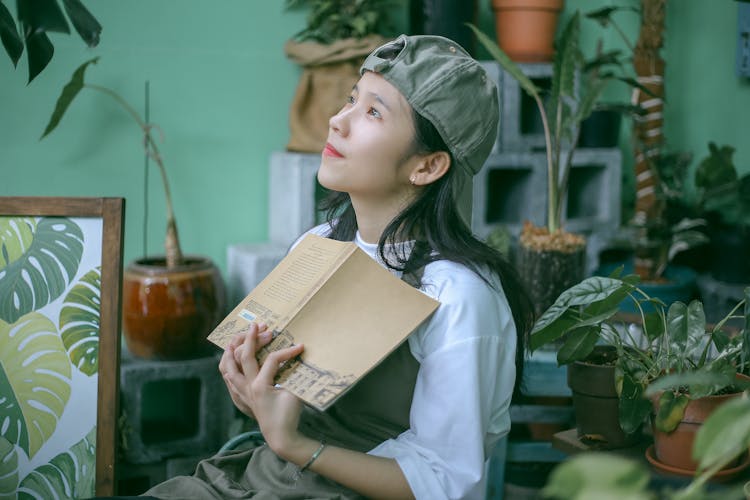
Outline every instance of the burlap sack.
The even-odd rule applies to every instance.
[[[320,153],[324,147],[328,133],[328,119],[339,111],[359,77],[358,71],[367,54],[386,41],[383,37],[372,35],[361,39],[344,39],[327,45],[314,42],[300,42],[288,41],[283,48],[289,58],[303,67],[303,71],[290,107],[290,140],[286,148],[290,151]]]

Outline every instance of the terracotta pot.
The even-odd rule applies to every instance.
[[[187,256],[183,265],[173,269],[167,269],[164,258],[140,259],[128,265],[124,272],[123,291],[123,319],[124,335],[128,350],[136,356],[147,359],[174,360],[195,358],[207,355],[215,348],[205,339],[223,317],[225,305],[224,285],[218,270],[210,260],[204,257]]]
[[[597,447],[603,449],[622,448],[633,444],[640,438],[640,431],[628,435],[621,429],[619,421],[619,399],[615,384],[615,367],[613,362],[617,356],[617,350],[612,346],[597,346],[589,361],[575,362],[568,367],[568,384],[571,389],[578,437],[583,438],[587,437],[596,443]]]
[[[558,18],[564,4],[564,0],[492,0],[492,7],[495,14],[496,32],[499,46],[511,59],[517,62],[543,62],[552,60],[554,53],[554,41]]]
[[[675,430],[669,433],[662,432],[653,426],[655,458],[661,463],[678,469],[695,471],[698,464],[692,458],[692,449],[695,436],[700,427],[713,411],[722,404],[742,394],[738,393],[710,396],[690,401],[685,410],[685,414]],[[652,399],[654,407],[654,413],[658,412],[658,404],[659,394]],[[730,468],[736,465],[736,460],[725,467]],[[744,375],[738,374],[739,378],[750,379]]]

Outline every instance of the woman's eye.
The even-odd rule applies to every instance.
[[[376,118],[380,118],[381,116],[380,112],[374,108],[372,107],[371,106],[368,110],[368,114]]]
[[[354,104],[354,97],[350,95],[350,96],[347,97],[346,102],[349,104]]]

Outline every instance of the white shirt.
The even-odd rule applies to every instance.
[[[495,276],[495,290],[467,267],[451,261],[441,260],[427,264],[424,270],[421,291],[441,302],[435,313],[408,337],[411,353],[420,364],[410,411],[410,428],[402,434],[375,447],[369,454],[396,459],[416,498],[428,500],[485,498],[485,463],[498,439],[507,434],[510,428],[509,407],[515,379],[516,332],[510,308]],[[383,265],[377,254],[377,244],[365,243],[357,232],[355,244]],[[309,231],[324,236],[329,232],[328,224],[324,224]]]

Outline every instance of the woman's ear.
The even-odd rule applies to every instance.
[[[410,176],[410,180],[411,184],[417,186],[430,184],[436,181],[446,174],[451,166],[451,157],[446,151],[438,151],[426,155],[421,159],[416,167],[412,172]]]

